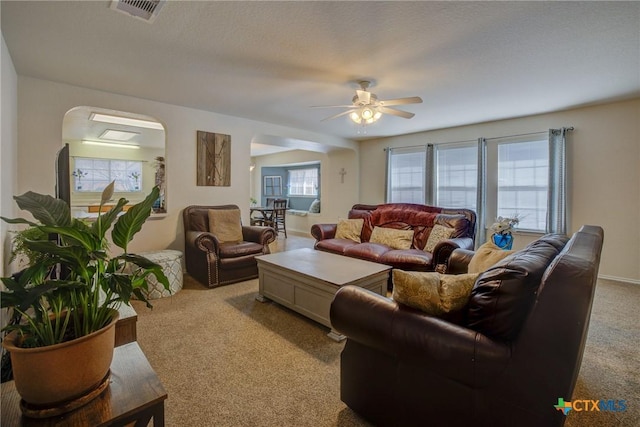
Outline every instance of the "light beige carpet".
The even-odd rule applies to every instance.
[[[214,289],[206,289],[185,275],[185,288],[174,296],[154,301],[154,310],[148,310],[139,302],[132,303],[138,314],[138,342],[167,389],[166,426],[314,426],[369,426],[339,400],[339,356],[344,344],[334,342],[326,336],[328,329],[274,303],[261,303],[254,300],[258,288],[257,279]],[[640,286],[601,281],[597,288],[588,340],[574,399],[626,399],[629,407],[625,413],[571,412],[567,418],[566,427],[640,426],[640,354],[637,349],[640,338]]]
[[[154,301],[154,309],[149,311],[139,302],[132,303],[138,314],[138,342],[161,379],[168,393],[166,404],[166,426],[173,426],[362,426],[368,426],[339,400],[339,355],[344,345],[326,337],[328,329],[272,302],[262,303],[255,300],[259,282],[253,280],[214,289],[206,289],[185,275],[185,287],[174,296]]]

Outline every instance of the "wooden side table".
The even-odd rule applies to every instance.
[[[117,347],[137,340],[137,313],[132,307],[125,304],[122,304],[118,309],[120,317],[116,324],[115,339],[115,346]]]
[[[154,427],[164,427],[164,404],[167,394],[160,380],[150,365],[137,343],[133,342],[116,348],[111,366],[110,386],[98,397],[79,409],[56,417],[44,419],[33,419],[22,416],[19,406],[20,400],[13,381],[1,384],[1,423],[2,427],[25,426],[71,426],[75,427],[98,426],[125,426],[132,423],[136,426],[147,426],[152,418]]]

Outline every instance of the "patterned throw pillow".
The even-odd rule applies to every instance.
[[[426,252],[430,252],[432,253],[435,247],[440,241],[448,239],[454,232],[454,228],[445,227],[437,223],[432,229],[427,241],[423,250]]]
[[[216,236],[220,243],[231,242],[239,242],[243,240],[242,228],[239,209],[208,209],[209,227],[209,231]]]
[[[480,246],[471,259],[467,268],[467,273],[482,273],[501,260],[514,252],[513,250],[503,250],[492,242],[490,241]]]
[[[414,234],[412,230],[401,230],[376,226],[372,232],[369,241],[372,243],[379,243],[390,247],[393,249],[410,249],[411,247]]]
[[[363,227],[364,221],[363,219],[340,219],[338,222],[336,231],[335,238],[346,239],[361,243],[361,232]]]
[[[315,199],[310,206],[308,210],[309,213],[320,213],[321,204],[320,201],[321,200]]]
[[[393,287],[392,298],[398,302],[423,311],[430,315],[437,316],[460,310],[466,306],[469,300],[472,289],[479,273],[455,275],[444,275],[433,272],[416,272],[393,269]]]

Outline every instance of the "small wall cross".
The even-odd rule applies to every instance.
[[[344,168],[341,168],[340,172],[339,170],[339,174],[341,175],[341,183],[344,183],[344,177],[347,173],[345,169]]]

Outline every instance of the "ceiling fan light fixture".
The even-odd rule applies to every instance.
[[[352,111],[349,116],[351,120],[357,124],[363,125],[375,123],[383,114],[374,107],[365,106],[356,110]]]
[[[409,119],[415,116],[415,114],[395,108],[395,106],[401,105],[421,103],[424,101],[419,96],[380,100],[376,94],[371,93],[368,89],[371,85],[371,81],[359,81],[360,87],[353,98],[351,105],[336,105],[314,106],[311,108],[348,108],[348,110],[337,113],[322,120],[323,121],[333,119],[347,115],[351,121],[363,128],[378,121],[383,114],[387,114],[404,118]],[[363,129],[357,133],[366,133]]]

